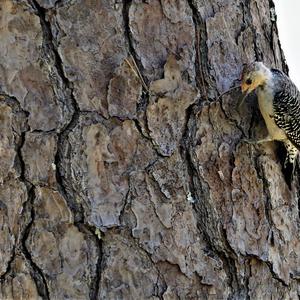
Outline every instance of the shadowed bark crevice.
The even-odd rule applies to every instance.
[[[195,39],[196,59],[195,64],[196,76],[196,82],[197,86],[201,93],[202,100],[209,101],[216,96],[216,92],[213,87],[215,86],[213,81],[211,79],[208,62],[207,34],[206,25],[205,21],[200,15],[195,5],[194,0],[187,0],[188,4],[192,11],[193,15],[193,19],[195,30]]]
[[[195,169],[193,164],[192,163],[189,147],[191,147],[191,137],[193,136],[190,124],[194,124],[195,118],[195,112],[197,104],[193,104],[187,108],[186,113],[185,129],[184,129],[182,138],[180,142],[180,154],[182,159],[186,166],[188,175],[189,176],[188,181],[188,193],[189,201],[193,204],[198,202],[200,200],[198,199],[199,193],[197,196],[196,188],[194,182],[194,178],[196,170]]]
[[[78,117],[79,107],[73,94],[73,89],[72,84],[65,75],[63,67],[63,62],[61,58],[57,49],[56,43],[51,30],[51,25],[46,16],[47,10],[40,6],[36,0],[28,0],[35,13],[39,17],[43,35],[43,42],[44,58],[45,62],[54,67],[60,80],[55,80],[56,74],[53,72],[48,75],[52,76],[56,84],[58,90],[61,90],[65,98],[61,99],[63,104],[68,110],[72,109],[71,113],[68,117],[61,131],[65,130],[78,120],[75,118]],[[58,101],[60,101],[60,97],[58,97]],[[51,60],[48,62],[46,61]]]
[[[57,148],[57,152],[55,156],[56,174],[56,179],[59,191],[61,192],[66,199],[70,207],[74,214],[76,223],[77,219],[82,219],[83,212],[74,201],[70,199],[66,189],[64,185],[64,179],[62,167],[61,162],[62,150],[62,146],[68,134],[78,123],[80,112],[79,107],[73,93],[73,89],[72,85],[64,73],[62,60],[55,45],[55,40],[52,34],[51,25],[48,20],[47,22],[46,15],[47,10],[40,6],[36,0],[28,0],[37,15],[40,19],[41,26],[43,33],[43,45],[45,54],[47,54],[51,56],[58,74],[62,83],[62,87],[58,82],[57,88],[65,91],[68,98],[67,102],[65,104],[66,106],[70,102],[72,110],[72,114],[70,119],[66,121],[64,126],[59,132],[58,137]]]
[[[26,245],[27,240],[28,238],[35,219],[34,200],[36,196],[35,193],[35,187],[33,187],[29,190],[28,195],[28,201],[27,206],[30,211],[30,220],[26,227],[22,236],[21,245],[22,243],[22,251],[25,257],[29,263],[32,269],[31,275],[34,280],[36,284],[37,288],[39,294],[43,299],[50,300],[50,296],[47,284],[47,280],[41,268],[36,264],[32,258],[31,254]]]
[[[60,79],[57,83],[57,88],[62,90],[66,97],[64,100],[67,107],[72,108],[72,113],[70,119],[65,121],[65,125],[58,132],[57,150],[54,163],[56,167],[56,181],[58,190],[65,198],[74,216],[74,225],[85,235],[91,235],[98,250],[98,260],[96,263],[96,270],[94,278],[92,279],[90,291],[90,299],[98,299],[99,288],[101,279],[102,247],[102,242],[95,233],[95,230],[85,223],[84,218],[84,210],[82,206],[76,202],[69,192],[70,188],[65,181],[63,165],[62,161],[68,157],[64,151],[64,145],[69,133],[78,125],[80,115],[95,114],[94,112],[86,111],[81,111],[74,95],[73,89],[73,85],[66,76],[64,72],[63,62],[58,52],[55,39],[52,34],[51,25],[46,16],[47,10],[40,6],[36,0],[28,0],[39,17],[44,37],[44,41],[43,45],[45,54],[50,54]],[[32,208],[32,218],[31,222],[28,226],[24,235],[24,244],[25,254],[28,259],[31,259],[30,254],[25,245],[25,242],[29,234],[31,226],[34,221],[34,208]],[[42,277],[46,292],[46,298],[49,299],[49,292],[47,288],[47,283],[44,277]],[[42,276],[41,270],[32,261],[33,266],[38,272]],[[62,1],[57,1],[55,4],[56,8],[62,5]]]
[[[98,258],[96,262],[95,263],[96,265],[95,270],[95,274],[92,279],[92,281],[90,287],[89,299],[91,300],[95,300],[99,299],[99,292],[101,280],[102,271],[103,267],[103,260],[104,256],[103,251],[104,244],[102,239],[104,234],[105,233],[100,233],[99,229],[90,225],[84,223],[84,219],[80,222],[76,222],[75,224],[78,229],[85,235],[90,236],[94,243],[97,247],[97,254]]]
[[[14,260],[16,256],[16,246],[15,244],[11,252],[11,256],[8,262],[7,261],[7,266],[5,271],[0,277],[0,282],[4,282],[9,274],[10,274],[11,270],[11,267]]]
[[[253,24],[253,18],[251,14],[251,10],[250,5],[251,5],[251,1],[246,0],[245,3],[245,7],[244,5],[245,11],[244,16],[244,20],[246,20],[246,24],[247,28],[249,26],[252,32],[253,38],[253,42],[255,58],[256,61],[263,61],[264,59],[263,54],[258,45],[257,44],[257,34],[255,26]],[[247,15],[247,16],[245,19],[245,15]]]
[[[130,23],[130,9],[132,4],[132,0],[122,0],[123,8],[122,10],[124,26],[124,34],[126,42],[127,42],[129,55],[131,56],[135,63],[138,69],[137,72],[142,76],[141,80],[149,87],[149,83],[147,79],[143,74],[143,67],[138,56],[134,47],[134,42],[133,44]],[[149,91],[142,83],[142,94],[139,100],[136,105],[138,116],[138,118],[134,120],[136,127],[143,137],[151,139],[149,133],[149,129],[147,117],[146,112],[147,107],[149,103],[149,98],[150,96]],[[160,154],[157,150],[157,154],[160,155]]]
[[[1,100],[10,107],[16,114],[21,113],[23,114],[26,131],[17,132],[12,128],[18,140],[15,151],[16,151],[16,156],[15,161],[16,167],[18,170],[18,179],[26,185],[27,193],[28,194],[27,199],[23,204],[21,216],[23,224],[25,225],[27,220],[26,220],[27,206],[30,201],[30,196],[31,184],[26,180],[25,175],[25,163],[23,159],[22,152],[22,147],[24,146],[26,133],[29,130],[28,119],[29,112],[21,108],[20,102],[16,98],[6,94],[0,93]],[[0,276],[0,281],[3,282],[5,281],[7,276],[12,272],[12,265],[15,259],[18,250],[20,246],[19,244],[19,240],[17,239],[14,244],[11,253],[11,257],[7,263],[7,267],[5,272]],[[21,233],[21,244],[24,237]],[[1,183],[2,185],[5,183],[6,179]],[[11,179],[9,175],[8,180]]]
[[[135,50],[132,40],[130,25],[130,18],[129,14],[130,8],[132,4],[132,0],[123,0],[123,12],[122,10],[123,15],[124,29],[124,33],[126,41],[127,41],[129,54],[132,55],[132,56],[136,63],[141,73],[143,73],[143,67]],[[147,91],[143,90],[144,93],[147,93]],[[146,80],[145,78],[142,79]],[[146,84],[148,84],[147,81]]]

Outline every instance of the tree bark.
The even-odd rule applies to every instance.
[[[300,292],[298,182],[294,179],[289,188],[282,170],[283,153],[274,142],[256,146],[243,142],[244,138],[264,136],[266,129],[258,110],[255,96],[250,97],[239,112],[236,107],[240,94],[239,89],[227,90],[236,86],[243,63],[260,60],[273,67],[288,71],[279,42],[273,0],[234,1],[208,0],[126,0],[122,1],[104,0],[2,0],[0,10],[1,87],[0,194],[0,299],[297,299]]]

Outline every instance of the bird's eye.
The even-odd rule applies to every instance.
[[[246,81],[247,86],[248,85],[251,85],[252,83],[252,81],[249,77]]]

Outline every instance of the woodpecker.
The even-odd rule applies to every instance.
[[[254,62],[245,66],[242,72],[241,83],[241,89],[244,96],[240,104],[241,105],[246,96],[253,91],[256,91],[260,111],[264,119],[268,132],[268,136],[253,143],[260,143],[274,141],[274,140],[283,142],[287,151],[287,154],[284,166],[286,166],[289,161],[292,164],[294,172],[295,163],[300,147],[300,93],[295,85],[288,76],[279,70],[275,69],[270,69],[261,62]]]

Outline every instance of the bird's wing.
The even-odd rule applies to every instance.
[[[297,88],[289,78],[284,74],[281,71],[272,69],[273,76],[276,76],[275,84],[276,84],[274,97],[273,102],[274,114],[274,118],[276,125],[284,131],[289,139],[294,145],[294,146],[300,150],[300,94]]]

